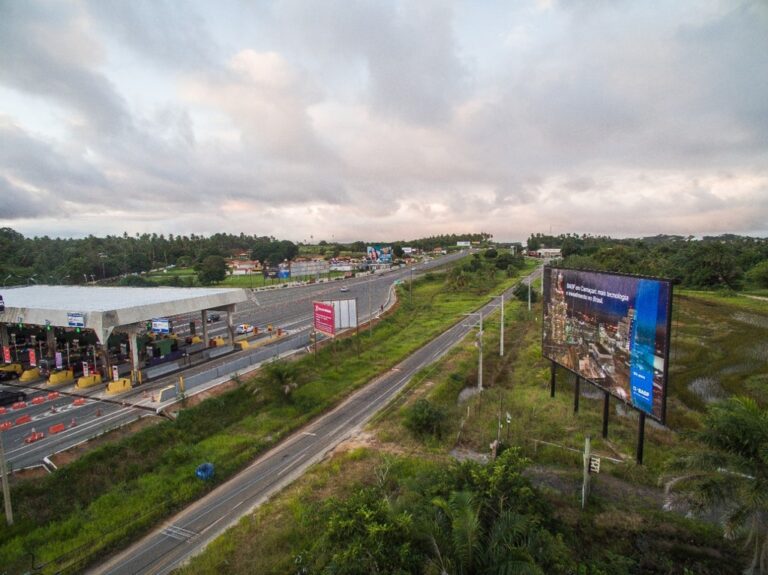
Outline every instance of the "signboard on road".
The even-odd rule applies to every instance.
[[[85,319],[84,314],[80,313],[68,313],[67,315],[68,327],[83,328],[85,327]]]
[[[10,346],[3,346],[3,358],[5,363],[11,363],[11,350]]]
[[[170,333],[170,321],[165,318],[158,318],[152,320],[152,324],[151,331],[155,333],[159,333],[166,334]]]
[[[63,365],[63,357],[61,352],[56,352],[55,355],[55,361],[56,369],[62,369]]]
[[[335,335],[335,316],[334,307],[328,303],[318,302],[313,302],[314,308],[314,326],[315,330],[331,335]]]

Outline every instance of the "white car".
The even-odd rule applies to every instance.
[[[345,293],[349,291],[349,288],[345,286],[344,286],[340,288],[340,292]]]
[[[235,330],[235,333],[239,335],[244,334],[252,333],[254,331],[254,327],[252,325],[248,324],[238,324]]]

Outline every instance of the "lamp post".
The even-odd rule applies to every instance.
[[[501,301],[500,314],[500,348],[499,353],[502,358],[504,354],[504,294],[502,293],[500,297]]]
[[[464,315],[470,316],[479,315],[479,331],[477,336],[478,338],[479,355],[478,360],[478,391],[483,391],[483,318],[482,311],[477,312],[471,312]]]
[[[409,292],[409,303],[412,307],[412,294],[413,278],[413,274],[414,268],[410,266],[410,271]]]
[[[102,279],[105,279],[106,275],[105,274],[105,261],[108,257],[108,255],[104,253],[99,253],[98,256],[101,260],[102,270]]]

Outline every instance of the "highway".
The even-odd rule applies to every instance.
[[[153,416],[158,408],[166,405],[152,400],[157,390],[175,384],[180,372],[135,387],[131,392],[107,397],[102,384],[81,391],[70,384],[51,388],[42,381],[25,386],[28,396],[27,406],[17,410],[6,408],[5,413],[0,413],[0,423],[11,422],[13,426],[2,432],[7,461],[12,469],[40,465],[47,457],[145,416]],[[181,372],[187,378],[203,372],[212,374],[210,380],[189,379],[201,389],[209,383],[217,384],[227,379],[229,374],[246,371],[241,366],[245,357],[252,369],[256,369],[261,362],[308,346],[313,313],[312,302],[318,300],[357,299],[359,322],[366,322],[370,316],[376,317],[381,309],[390,303],[390,290],[395,281],[409,278],[412,272],[407,268],[344,280],[336,280],[302,286],[253,291],[248,302],[237,305],[231,324],[250,323],[264,332],[269,324],[287,330],[287,336],[255,350],[246,350],[223,356]],[[414,275],[444,265],[464,256],[465,251],[418,264]],[[174,318],[180,337],[185,336],[189,321],[200,320],[199,314]],[[226,334],[225,314],[221,314],[222,320],[209,325],[209,336]],[[31,444],[24,443],[33,430],[46,434],[43,438]],[[58,392],[59,396],[48,399],[51,392]],[[62,427],[62,431],[52,434],[50,430]],[[41,403],[36,405],[31,402],[36,396]],[[19,386],[18,381],[12,381],[13,386]],[[190,384],[189,392],[195,391]]]
[[[400,392],[416,372],[437,360],[475,328],[475,319],[466,318],[418,350],[391,370],[352,395],[333,410],[321,416],[260,457],[246,469],[166,522],[141,540],[101,565],[88,572],[94,575],[167,574],[201,550],[227,528],[277,491],[301,475],[309,466],[318,461],[331,449],[361,427]],[[499,305],[498,297],[480,309],[486,316]]]

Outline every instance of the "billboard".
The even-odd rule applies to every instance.
[[[323,302],[333,306],[334,312],[334,321],[335,329],[339,330],[351,328],[355,328],[358,326],[357,317],[357,301],[354,299],[348,299]]]
[[[391,246],[384,246],[376,245],[367,247],[367,258],[373,263],[392,263],[392,250]]]
[[[568,369],[633,407],[662,423],[665,419],[672,289],[670,281],[665,280],[551,267],[546,267],[543,280],[544,310],[542,349],[544,357]]]
[[[157,318],[151,320],[151,332],[156,333],[166,334],[170,333],[170,321],[165,318]]]
[[[314,329],[329,335],[335,335],[335,314],[333,306],[329,303],[319,302],[313,302],[314,310]]]

